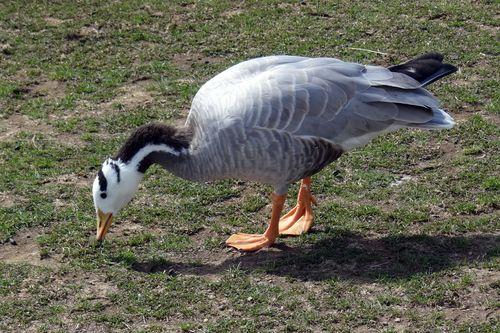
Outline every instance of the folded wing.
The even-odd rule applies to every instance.
[[[440,109],[438,101],[426,90],[422,87],[422,83],[403,73],[376,66],[365,66],[329,58],[313,58],[276,56],[251,60],[235,66],[215,77],[202,88],[193,103],[192,118],[203,117],[222,119],[233,117],[240,118],[246,128],[263,128],[287,132],[295,136],[311,136],[326,139],[346,150],[365,144],[382,132],[392,131],[404,127],[436,128],[449,126],[450,122],[436,123],[436,119],[452,119]]]

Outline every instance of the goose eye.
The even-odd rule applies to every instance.
[[[107,194],[105,193],[101,193],[100,196],[103,200],[104,199],[107,197]]]

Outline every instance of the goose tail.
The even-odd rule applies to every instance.
[[[441,109],[433,109],[433,118],[425,123],[412,124],[408,127],[412,127],[426,129],[450,129],[454,127],[455,123],[454,119],[445,111]]]

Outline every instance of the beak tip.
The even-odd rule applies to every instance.
[[[104,239],[107,232],[112,222],[112,217],[113,217],[112,213],[104,213],[100,210],[98,210],[97,228],[96,239],[97,241],[101,243]]]

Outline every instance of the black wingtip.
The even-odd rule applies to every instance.
[[[450,64],[443,64],[439,70],[434,73],[425,80],[421,82],[422,86],[426,86],[440,79],[457,71],[459,69],[458,68]]]
[[[424,86],[428,85],[440,79],[441,78],[457,71],[458,68],[450,64],[442,63],[444,58],[442,54],[438,53],[427,53],[400,65],[391,66],[388,69],[394,72],[402,73],[411,77],[420,82]]]

